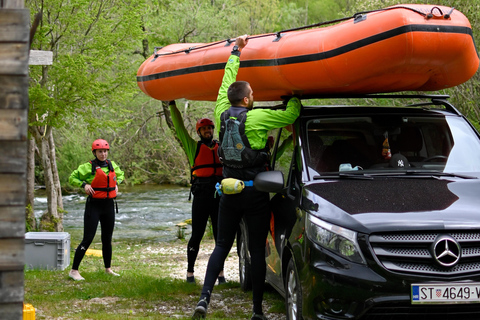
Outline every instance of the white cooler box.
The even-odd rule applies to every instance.
[[[27,232],[25,235],[25,259],[26,269],[57,270],[63,270],[70,265],[70,234],[66,232]]]

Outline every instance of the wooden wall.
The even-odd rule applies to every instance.
[[[29,11],[24,8],[24,0],[0,0],[0,319],[5,320],[18,320],[23,319],[24,277],[24,244],[25,222],[26,179],[28,105],[28,64],[30,17]]]

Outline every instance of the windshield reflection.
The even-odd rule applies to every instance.
[[[311,176],[335,173],[376,172],[388,172],[406,170],[444,172],[448,173],[475,172],[480,173],[480,142],[475,132],[464,119],[459,117],[429,116],[416,115],[412,116],[386,114],[369,116],[325,118],[309,120],[306,124],[308,133],[305,153]]]

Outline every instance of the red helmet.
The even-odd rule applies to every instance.
[[[214,129],[214,125],[213,121],[208,118],[202,118],[197,121],[196,128],[197,133],[201,127],[208,126],[212,126]]]
[[[107,141],[102,139],[96,139],[92,144],[92,151],[96,150],[97,149],[106,149],[110,150],[109,145]]]

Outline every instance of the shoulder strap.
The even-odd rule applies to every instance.
[[[91,174],[94,175],[95,175],[96,171],[96,167],[97,165],[95,159],[91,160],[90,162],[92,165]]]
[[[198,155],[200,151],[200,148],[202,143],[201,141],[197,141],[197,145],[195,154],[193,164],[190,168],[190,173],[191,177],[190,182],[191,184],[193,181],[193,171],[197,169],[196,165],[195,167],[195,162]]]
[[[89,161],[92,165],[92,169],[91,174],[94,175],[95,175],[96,171],[96,169],[98,165],[96,161],[96,159]],[[106,161],[108,168],[110,172],[114,172],[114,169],[111,160],[107,159]]]
[[[113,166],[111,160],[107,159],[106,161],[110,172],[114,172]]]
[[[247,110],[243,112],[238,115],[237,119],[244,125],[245,125],[247,114],[248,110]]]
[[[194,163],[195,165],[195,161],[200,151],[200,148],[202,143],[201,141],[197,141],[197,145],[196,150],[194,157]]]
[[[220,141],[223,141],[223,136],[225,132],[226,119],[229,117],[229,111],[227,110],[221,114],[220,120],[220,124],[219,137]]]

